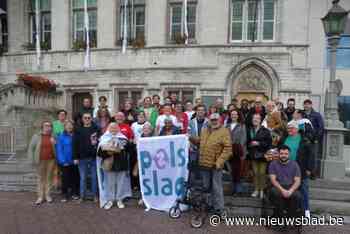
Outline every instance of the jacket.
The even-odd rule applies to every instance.
[[[190,137],[197,138],[199,141],[200,139],[200,135],[198,131],[198,125],[197,118],[193,118],[189,123],[188,129],[188,133]],[[198,146],[194,144],[191,143],[190,146],[190,151],[193,152],[197,152],[198,150]],[[206,128],[208,127],[208,120],[209,119],[205,118],[202,127],[201,132]]]
[[[230,125],[232,124],[228,124],[227,127],[229,130],[231,134],[231,139],[232,145],[237,144],[239,144],[241,147],[243,151],[243,155],[239,155],[245,158],[246,154],[246,146],[247,136],[247,132],[246,128],[244,124],[237,123],[237,124],[232,131],[230,128]],[[235,152],[232,153],[235,154]]]
[[[65,132],[63,132],[57,137],[56,142],[56,149],[57,161],[60,166],[73,165],[73,136]]]
[[[158,117],[158,112],[156,108],[154,107],[150,107],[149,110],[150,114],[149,119],[146,120],[149,121],[153,129],[156,127],[156,121]],[[142,106],[139,110],[139,112],[145,112],[144,106],[143,108]]]
[[[272,144],[272,139],[270,131],[266,128],[262,126],[261,125],[254,138],[251,134],[251,130],[254,128],[249,128],[247,132],[247,139],[248,155],[249,159],[254,160],[255,160],[257,155],[258,155],[259,160],[264,160],[264,157],[261,157],[271,148]],[[259,142],[259,145],[255,146],[251,146],[250,144],[253,140]]]
[[[28,147],[28,149],[27,153],[28,157],[32,162],[33,164],[38,165],[40,161],[40,153],[42,137],[42,133],[37,133],[39,134],[34,134]],[[55,159],[56,158],[56,154],[54,145],[52,144],[54,155]]]
[[[232,146],[231,142],[230,133],[227,128],[222,127],[214,130],[210,128],[204,128],[201,133],[200,142],[200,151],[199,164],[202,166],[211,168],[216,167],[219,169],[223,168],[224,164],[232,155]]]
[[[96,142],[94,146],[91,141],[99,138],[100,134],[99,130],[96,125],[92,125],[89,127],[79,127],[75,130],[75,134],[73,136],[73,158],[78,160],[81,159],[87,159],[96,158],[97,144]]]
[[[271,113],[267,113],[265,119],[266,117],[266,126],[264,124],[264,127],[266,127],[269,129],[278,129],[283,128],[283,124],[281,116],[281,113],[279,111],[275,111]]]
[[[320,143],[322,143],[323,136],[324,132],[324,123],[323,118],[320,113],[315,111],[312,109],[309,115],[305,111],[306,118],[309,119],[312,124],[313,128],[314,128],[316,140]]]

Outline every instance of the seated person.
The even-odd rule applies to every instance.
[[[292,213],[296,214],[296,210],[300,210],[301,206],[301,194],[298,190],[301,182],[301,172],[297,162],[289,159],[290,150],[288,146],[283,145],[278,148],[279,152],[279,160],[274,160],[270,163],[269,168],[269,176],[271,181],[272,187],[270,195],[270,199],[273,204],[276,208],[277,213],[275,213],[278,217],[293,216],[297,215],[291,215]]]

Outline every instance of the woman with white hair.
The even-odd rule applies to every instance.
[[[118,208],[125,208],[123,201],[126,197],[131,197],[131,191],[129,171],[128,151],[127,147],[128,141],[126,137],[121,132],[117,123],[111,123],[108,128],[107,132],[101,137],[98,149],[98,160],[97,165],[100,197],[100,207],[109,210],[113,205],[116,200]]]

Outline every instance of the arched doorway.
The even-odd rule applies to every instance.
[[[249,58],[244,60],[239,63],[232,69],[230,74],[228,78],[227,89],[227,94],[232,98],[236,98],[239,102],[243,99],[247,99],[250,101],[254,101],[256,96],[261,96],[265,102],[272,99],[276,98],[278,95],[279,84],[279,80],[275,71],[271,66],[264,61],[258,58]]]

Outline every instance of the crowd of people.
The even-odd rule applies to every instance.
[[[140,138],[145,137],[187,134],[190,142],[189,162],[197,162],[202,166],[215,168],[212,178],[212,205],[215,211],[222,212],[224,208],[223,181],[223,170],[230,171],[232,178],[232,195],[244,194],[246,189],[242,184],[242,179],[252,177],[254,188],[251,197],[264,198],[269,185],[274,204],[281,212],[287,207],[297,206],[300,201],[306,217],[310,217],[308,184],[316,169],[316,157],[320,152],[318,143],[322,142],[324,129],[322,116],[314,110],[310,98],[303,102],[304,109],[295,109],[295,98],[288,99],[286,109],[280,101],[268,101],[264,106],[262,97],[257,96],[253,102],[244,99],[239,102],[235,98],[225,109],[222,99],[218,98],[213,105],[205,106],[201,98],[195,99],[195,104],[190,101],[180,102],[173,92],[162,104],[158,95],[144,98],[142,102],[135,105],[131,100],[125,100],[123,107],[114,114],[107,104],[107,98],[103,96],[99,97],[99,105],[94,109],[89,98],[84,98],[81,110],[74,114],[73,120],[68,120],[66,110],[59,110],[55,121],[43,121],[40,132],[32,137],[28,152],[38,169],[38,197],[36,204],[53,201],[50,192],[54,172],[58,171],[61,179],[62,201],[75,200],[82,202],[89,196],[99,203],[99,207],[109,210],[116,204],[118,208],[125,208],[124,199],[132,196],[132,191],[139,188],[136,146]],[[87,183],[91,189],[87,191]],[[60,170],[55,169],[57,164]],[[138,203],[142,204],[142,198]]]

